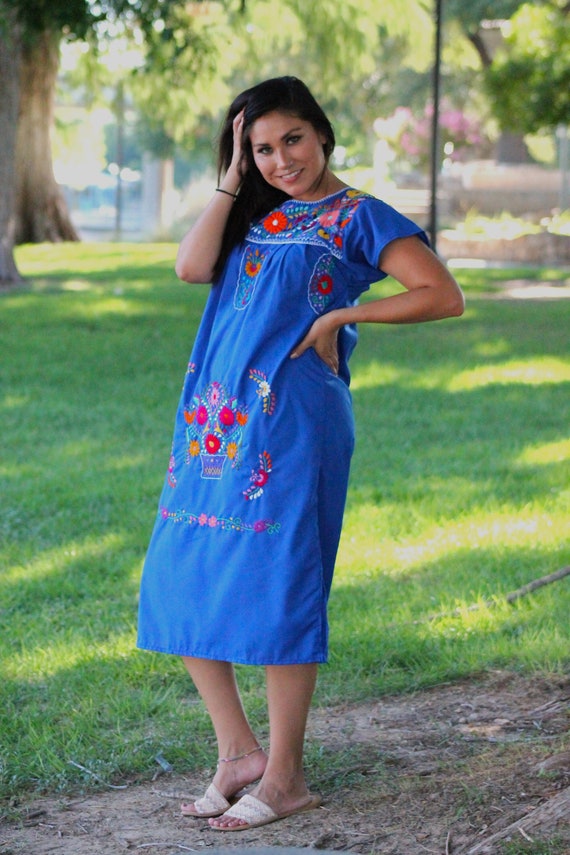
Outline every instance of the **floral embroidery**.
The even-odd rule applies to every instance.
[[[281,524],[272,520],[261,519],[251,523],[244,522],[240,517],[220,517],[206,513],[194,514],[185,510],[171,511],[163,507],[159,511],[159,515],[165,522],[169,521],[178,524],[198,525],[204,527],[216,528],[226,531],[261,533],[276,534],[280,532]]]
[[[246,499],[251,500],[259,498],[263,493],[263,489],[269,479],[269,475],[272,471],[272,461],[268,452],[264,451],[259,456],[259,468],[256,470],[252,470],[252,474],[250,480],[253,484],[242,493]]]
[[[308,299],[312,309],[316,314],[320,314],[329,306],[333,299],[333,283],[332,272],[334,268],[334,257],[330,254],[324,254],[318,260],[314,268],[308,287]]]
[[[169,485],[173,488],[175,488],[177,484],[177,480],[174,474],[175,464],[176,463],[174,454],[171,452],[169,460],[167,480]]]
[[[261,269],[266,253],[261,253],[259,249],[248,246],[245,250],[243,256],[237,285],[234,297],[234,308],[238,310],[244,310],[251,301],[255,289],[256,279]]]
[[[202,465],[202,478],[217,479],[222,477],[225,460],[230,458],[233,469],[240,465],[240,451],[243,429],[248,420],[247,409],[239,403],[236,397],[230,395],[224,386],[216,381],[212,381],[200,395],[194,395],[190,407],[184,410],[184,417],[186,424],[187,451],[186,462],[190,462],[192,458],[200,456]]]
[[[263,408],[263,412],[269,415],[272,415],[275,409],[276,401],[276,396],[272,391],[266,375],[261,371],[257,369],[249,369],[249,378],[258,384],[257,395],[262,398]]]
[[[358,207],[367,195],[356,190],[349,190],[345,192],[319,202],[304,202],[297,200],[288,200],[250,228],[247,239],[258,244],[263,243],[281,242],[285,239],[302,243],[308,243],[325,247],[337,258],[342,256],[343,232],[349,223]]]
[[[276,234],[285,230],[288,225],[288,220],[285,214],[281,211],[277,210],[266,217],[263,221],[263,225],[266,230],[272,234]]]

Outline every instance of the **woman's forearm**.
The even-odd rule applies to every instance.
[[[226,192],[214,192],[211,200],[182,240],[178,250],[175,268],[177,276],[184,281],[195,283],[211,283],[214,266],[220,253],[225,226],[240,183],[238,177],[228,172],[219,187]]]

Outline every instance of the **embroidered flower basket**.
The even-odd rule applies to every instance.
[[[222,475],[225,462],[227,459],[227,454],[207,454],[201,453],[200,456],[202,467],[202,478],[209,479],[219,479]]]

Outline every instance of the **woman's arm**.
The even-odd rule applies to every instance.
[[[326,313],[317,319],[305,337],[290,355],[295,359],[311,346],[333,371],[338,372],[337,336],[339,328],[346,324],[370,322],[374,323],[403,324],[434,320],[461,315],[464,310],[464,299],[461,290],[448,270],[432,251],[417,236],[395,239],[380,253],[379,268],[402,284],[406,290],[398,294]]]
[[[178,250],[175,268],[176,275],[184,281],[194,283],[209,283],[212,279],[214,266],[219,256],[225,227],[231,208],[235,201],[233,197],[237,192],[241,183],[240,163],[241,159],[241,140],[243,125],[243,111],[236,116],[233,123],[234,133],[234,145],[232,161],[219,187],[226,192],[215,192],[211,200],[182,240]]]

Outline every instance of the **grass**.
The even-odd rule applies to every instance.
[[[0,799],[11,799],[27,792],[79,790],[154,775],[159,752],[180,772],[210,764],[215,756],[210,725],[178,660],[141,652],[134,648],[138,580],[168,459],[173,419],[187,358],[208,289],[180,285],[172,272],[173,245],[112,245],[24,246],[17,251],[20,269],[30,278],[23,287],[0,296],[2,446],[0,540]],[[455,271],[472,300],[463,319],[416,326],[365,327],[351,367],[358,438],[345,524],[331,604],[331,662],[322,668],[315,703],[326,704],[412,690],[498,668],[561,673],[569,665],[569,580],[564,580],[508,606],[504,594],[567,563],[570,487],[568,301],[501,301],[484,297],[508,278],[560,279],[560,270],[543,270]],[[262,729],[265,725],[261,669],[239,668],[248,712]],[[429,619],[458,608],[461,615]]]

